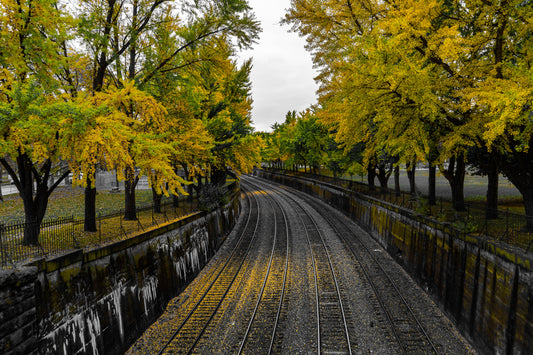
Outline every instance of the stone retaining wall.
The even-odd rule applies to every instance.
[[[89,251],[77,250],[65,255],[35,262],[33,267],[0,271],[0,354],[76,354],[122,354],[162,312],[170,299],[176,296],[194,277],[208,261],[231,230],[240,212],[240,192],[235,190],[229,204],[211,213],[199,212],[177,221],[127,239]]]
[[[369,232],[433,297],[482,354],[533,354],[533,255],[486,238],[460,234],[450,226],[376,199],[349,191],[330,184],[260,170],[256,170],[256,174],[318,197],[347,214]]]
[[[16,353],[25,354],[31,352],[35,345],[36,341],[35,329],[36,309],[34,286],[37,276],[37,267],[24,267],[18,270],[7,270],[0,272],[0,353],[5,354],[12,353],[16,348]]]

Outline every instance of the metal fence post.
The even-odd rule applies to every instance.
[[[102,242],[102,228],[101,224],[102,220],[101,213],[98,214],[99,225],[98,229],[99,233],[99,241],[101,245]]]
[[[506,217],[506,229],[505,236],[508,236],[509,226],[509,208],[507,208]]]
[[[3,266],[7,265],[7,250],[4,250],[3,236],[5,228],[5,225],[2,223],[0,223],[0,253],[1,257],[0,262],[0,266]]]

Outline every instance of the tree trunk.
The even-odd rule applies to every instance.
[[[399,196],[401,195],[400,180],[400,170],[399,166],[396,166],[394,169],[394,175],[395,193],[398,197]]]
[[[533,229],[533,187],[530,186],[527,190],[522,190],[523,200],[525,209],[526,219],[526,230],[532,233]]]
[[[406,167],[408,179],[409,179],[410,193],[412,196],[416,195],[416,186],[415,177],[416,167],[415,163],[410,162],[412,163],[408,163]]]
[[[454,198],[455,196],[454,203],[454,208],[458,211],[465,211],[466,207],[464,197],[464,181],[466,169],[464,157],[460,156],[457,160],[456,175],[455,189]]]
[[[34,199],[31,194],[25,194],[23,201],[25,213],[25,224],[23,242],[24,245],[38,245],[39,241],[40,227],[45,214],[48,202],[48,187],[45,181],[37,187]]]
[[[501,170],[514,186],[519,190],[522,195],[526,216],[526,230],[533,233],[533,152],[532,148],[525,152],[519,152],[513,149],[512,153],[507,153],[507,155],[500,160],[500,166]],[[533,146],[533,137],[530,138],[529,147]]]
[[[23,245],[38,245],[39,243],[40,226],[44,217],[47,205],[47,199],[43,199],[36,195],[36,199],[35,203],[31,203],[34,201],[25,201],[24,205],[25,207],[25,221],[23,241]],[[27,202],[33,206],[27,208]]]
[[[3,201],[2,189],[3,179],[3,169],[1,165],[0,168],[0,201]]]
[[[380,165],[378,168],[378,173],[377,177],[380,184],[380,188],[383,193],[387,192],[388,186],[388,180],[390,176],[385,166]]]
[[[25,218],[24,233],[23,240],[22,244],[27,246],[32,245],[38,245],[39,243],[38,239],[40,232],[40,225],[41,223],[36,216],[26,216]]]
[[[84,231],[91,232],[97,232],[96,221],[96,188],[90,186],[92,182],[91,183],[92,178],[88,178],[87,182],[87,186],[85,189],[85,202],[84,225]]]
[[[466,207],[464,199],[464,179],[457,179],[451,184],[452,194],[453,206],[456,211],[466,211]]]
[[[45,214],[50,195],[64,178],[69,175],[67,170],[49,189],[48,185],[48,181],[52,164],[50,160],[46,160],[39,170],[35,169],[31,160],[26,154],[19,154],[16,159],[16,171],[5,158],[0,158],[0,162],[4,167],[13,180],[16,187],[23,202],[26,222],[23,240],[23,245],[37,245],[41,224]],[[34,195],[34,187],[36,189]]]
[[[154,210],[155,213],[161,213],[161,208],[162,194],[157,193],[156,189],[152,187],[153,202]]]
[[[172,197],[172,205],[174,208],[178,208],[179,206],[179,195],[173,194]],[[176,175],[179,175],[179,168],[176,164],[175,171]]]
[[[454,159],[450,159],[450,165],[448,174],[450,178],[448,180],[450,184],[452,192],[452,202],[453,206],[456,211],[466,211],[466,208],[464,198],[464,188],[465,166],[464,156],[461,155]]]
[[[224,169],[212,169],[211,176],[211,183],[216,186],[221,186],[225,185],[227,178],[227,171]]]
[[[375,176],[376,178],[375,166],[371,165],[368,166],[367,173],[368,183],[369,191],[375,191]]]
[[[485,214],[487,219],[498,219],[498,190],[499,170],[497,164],[493,164],[489,163],[488,166],[487,177],[488,175],[487,197],[487,201],[486,210]]]
[[[434,165],[430,164],[429,168],[428,189],[428,203],[431,207],[432,206],[436,205],[436,168]]]
[[[124,220],[137,220],[136,212],[135,189],[138,181],[138,177],[135,177],[135,173],[133,169],[128,167],[125,173],[125,209]]]
[[[465,166],[465,161],[463,155],[458,155],[460,156],[450,158],[448,168],[445,169],[441,166],[439,166],[441,172],[447,180],[451,188],[452,196],[452,200],[453,208],[457,211],[465,211],[466,209],[464,198],[464,188]]]

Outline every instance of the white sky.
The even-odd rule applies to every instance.
[[[257,131],[271,131],[271,126],[276,122],[283,122],[287,112],[292,110],[301,111],[316,103],[316,94],[317,86],[313,78],[318,74],[312,67],[311,55],[304,48],[305,42],[304,38],[299,37],[297,33],[289,32],[290,26],[278,24],[290,6],[290,0],[250,0],[248,1],[261,25],[262,29],[258,43],[250,50],[242,53],[238,56],[243,59],[253,58],[253,67],[251,75],[253,106],[252,115],[253,125]]]

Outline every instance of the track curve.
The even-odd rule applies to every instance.
[[[320,201],[295,190],[253,177],[242,177],[242,213],[234,229],[218,253],[184,292],[171,302],[162,316],[128,351],[133,354],[174,353],[266,354],[295,353],[349,354],[356,353],[475,353],[434,304],[371,238],[346,217]],[[404,285],[394,291],[394,285]],[[408,306],[401,305],[401,297]]]

